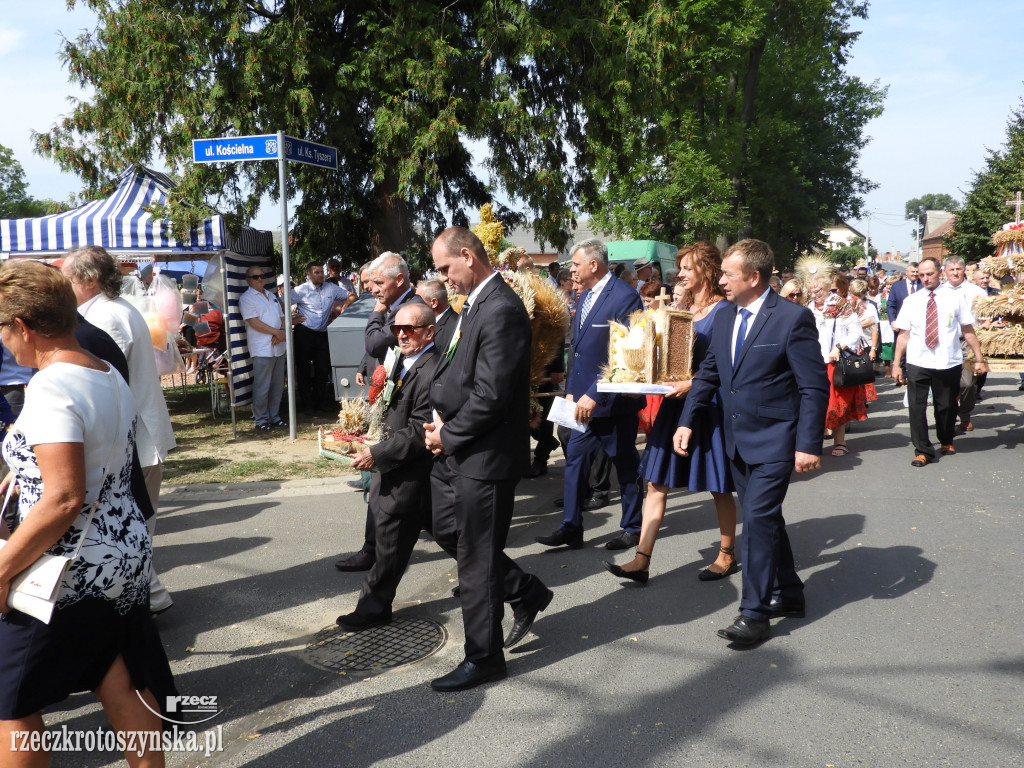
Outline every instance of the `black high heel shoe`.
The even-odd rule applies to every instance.
[[[714,581],[723,579],[735,573],[739,570],[735,560],[733,547],[720,547],[721,552],[728,555],[733,558],[732,562],[724,572],[716,572],[707,567],[698,573],[698,579],[701,581]]]
[[[619,566],[608,561],[602,561],[605,569],[616,577],[623,578],[645,585],[648,581],[649,577],[649,570],[625,571]],[[637,550],[636,554],[645,557],[650,563],[650,555],[641,552]]]

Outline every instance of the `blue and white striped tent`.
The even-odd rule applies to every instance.
[[[238,299],[246,289],[245,272],[252,263],[272,266],[273,245],[271,233],[243,226],[236,236],[225,227],[223,217],[212,210],[205,220],[180,240],[171,231],[169,223],[150,212],[151,206],[165,204],[173,183],[166,175],[141,166],[132,166],[118,177],[114,192],[106,199],[93,201],[71,211],[42,217],[22,219],[0,219],[0,258],[58,258],[70,250],[88,245],[100,245],[116,257],[137,257],[151,254],[154,260],[203,260],[219,262],[223,276],[233,397],[232,407],[251,402],[252,369],[246,341],[245,326],[238,308]]]

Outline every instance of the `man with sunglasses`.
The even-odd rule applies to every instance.
[[[350,631],[358,631],[389,623],[392,617],[392,605],[398,585],[407,566],[420,532],[431,529],[430,477],[434,458],[424,444],[422,424],[431,420],[429,393],[432,375],[440,354],[433,344],[435,327],[433,311],[424,303],[407,303],[396,312],[392,326],[400,352],[387,384],[381,394],[385,404],[382,419],[382,440],[359,453],[352,465],[355,470],[374,470],[369,491],[369,507],[375,528],[375,560],[365,580],[355,609],[352,613],[338,617],[337,624]]]
[[[268,432],[274,427],[288,426],[279,414],[284,385],[286,361],[285,355],[286,351],[283,309],[276,295],[265,288],[266,276],[262,266],[250,266],[246,273],[247,289],[239,299],[239,308],[246,325],[247,340],[253,368],[252,404],[255,428],[259,432]]]

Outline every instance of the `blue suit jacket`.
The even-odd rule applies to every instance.
[[[738,453],[747,464],[793,460],[794,450],[820,456],[829,394],[829,384],[812,313],[806,308],[781,298],[770,289],[761,308],[749,329],[734,372],[732,362],[732,331],[737,312],[736,305],[727,304],[716,313],[710,347],[686,398],[679,425],[691,427],[696,411],[709,407],[716,391],[720,394],[724,415],[724,431],[728,456],[733,457]]]
[[[596,385],[601,369],[608,362],[609,321],[614,320],[626,325],[629,315],[643,307],[639,294],[628,284],[612,276],[606,286],[595,300],[584,323],[580,323],[581,310],[590,291],[584,291],[577,303],[577,310],[573,325],[572,360],[566,390],[577,402],[584,393],[598,403],[592,415],[596,418],[610,416],[614,412],[630,412],[635,414],[645,403],[644,398],[628,398],[608,393],[598,393]]]
[[[899,310],[902,304],[907,298],[909,294],[909,282],[905,279],[894,283],[890,290],[887,302],[887,315],[890,322],[894,322],[897,319]],[[920,290],[922,286],[920,281],[915,281],[916,290]]]

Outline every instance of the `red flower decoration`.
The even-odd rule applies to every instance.
[[[378,365],[375,369],[372,375],[368,393],[370,405],[374,403],[386,384],[387,378],[386,370],[383,365]]]

